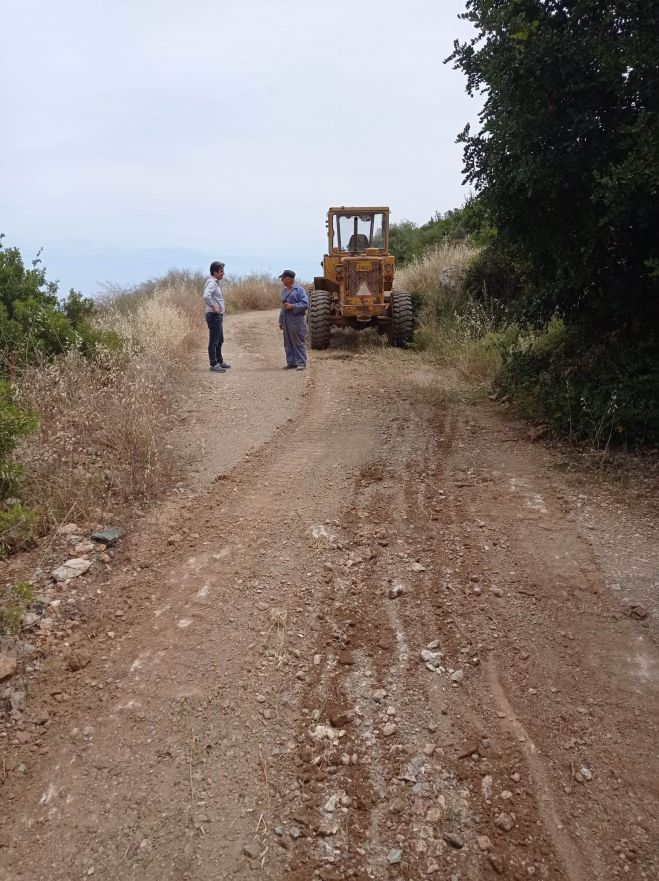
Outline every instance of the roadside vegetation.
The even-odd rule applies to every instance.
[[[175,270],[129,290],[110,289],[98,300],[85,299],[73,290],[63,300],[38,260],[27,268],[19,251],[0,242],[0,556],[24,546],[68,518],[90,525],[144,505],[174,479],[176,467],[167,443],[168,431],[176,423],[181,374],[188,365],[203,323],[202,289],[205,278],[200,274]],[[278,304],[280,283],[267,276],[256,275],[224,282],[228,311],[272,308]]]
[[[449,61],[466,74],[468,93],[484,92],[486,98],[477,135],[466,128],[458,138],[464,145],[465,176],[476,192],[466,205],[419,226],[407,221],[392,228],[393,248],[404,267],[399,282],[423,300],[416,342],[441,360],[460,362],[464,372],[510,396],[521,414],[551,426],[556,434],[604,448],[614,445],[648,448],[659,443],[659,222],[659,116],[656,111],[656,71],[659,64],[659,48],[651,36],[659,27],[659,13],[653,4],[595,2],[551,3],[528,0],[496,3],[468,0],[464,17],[475,26],[475,39],[455,46]]]
[[[198,321],[203,312],[201,297],[207,276],[200,272],[172,269],[164,276],[149,280],[129,289],[110,287],[100,299],[99,304],[102,308],[111,307],[117,312],[133,313],[140,303],[151,300],[157,291],[168,290],[171,301]],[[262,273],[254,273],[240,277],[225,276],[222,283],[227,314],[252,310],[260,311],[278,307],[280,303],[281,284],[275,277]]]

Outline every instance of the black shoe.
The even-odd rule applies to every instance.
[[[285,370],[295,369],[296,365],[294,364],[287,364],[282,368]]]
[[[222,373],[227,372],[225,368],[219,364],[215,364],[210,367],[210,371],[213,372]]]
[[[225,369],[227,369],[231,368],[231,365],[223,361],[221,363],[220,361],[220,366]]]

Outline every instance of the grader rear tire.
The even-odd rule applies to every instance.
[[[413,335],[413,315],[411,295],[403,292],[393,292],[391,296],[392,310],[392,314],[390,338],[391,344],[396,347],[405,347],[412,341]]]
[[[315,290],[311,292],[309,299],[308,323],[311,348],[317,350],[329,348],[330,343],[330,333],[331,329],[330,312],[331,302],[329,292]]]

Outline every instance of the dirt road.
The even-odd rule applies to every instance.
[[[96,879],[365,879],[549,879],[571,881],[658,878],[658,550],[655,498],[566,469],[564,457],[535,443],[491,401],[471,402],[437,384],[414,354],[345,346],[314,357],[306,374],[281,370],[282,350],[270,314],[249,314],[228,320],[230,375],[209,375],[201,352],[186,401],[187,419],[173,441],[191,456],[189,476],[159,509],[133,526],[109,569],[93,571],[76,588],[86,611],[69,651],[89,651],[90,662],[74,673],[58,657],[31,678],[27,710],[3,739],[0,877],[5,881]]]

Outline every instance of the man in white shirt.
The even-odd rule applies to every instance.
[[[223,330],[224,298],[220,282],[224,276],[224,263],[214,260],[210,265],[210,275],[205,284],[203,296],[206,311],[205,315],[209,333],[209,339],[208,352],[211,372],[224,373],[231,365],[223,360],[221,348],[224,341]]]

